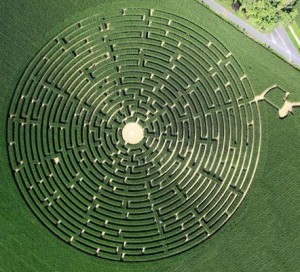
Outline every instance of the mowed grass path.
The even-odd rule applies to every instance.
[[[264,102],[260,106],[262,113],[262,153],[259,167],[247,197],[231,220],[212,238],[195,248],[177,256],[158,261],[135,264],[131,264],[102,260],[83,253],[65,244],[51,234],[35,217],[21,197],[12,174],[8,159],[6,137],[6,125],[10,103],[17,83],[27,64],[45,44],[58,33],[79,19],[110,9],[143,6],[148,8],[163,9],[190,19],[207,30],[225,44],[239,61],[246,72],[256,94],[275,84],[290,92],[291,100],[300,100],[300,72],[266,49],[253,41],[198,3],[192,0],[176,1],[101,1],[88,0],[84,1],[41,1],[37,2],[28,1],[10,1],[2,4],[0,20],[2,45],[1,46],[1,109],[0,150],[2,155],[0,159],[1,175],[0,206],[1,210],[0,223],[1,232],[0,241],[0,270],[8,271],[165,271],[296,271],[300,267],[299,244],[299,184],[300,144],[299,140],[300,130],[300,110],[295,110],[294,115],[280,121],[276,111]]]

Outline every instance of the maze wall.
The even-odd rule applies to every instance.
[[[20,192],[34,213],[48,229],[66,243],[87,253],[103,258],[120,261],[143,261],[154,260],[177,254],[192,248],[209,238],[231,217],[247,193],[257,165],[260,145],[260,118],[250,82],[238,61],[222,42],[208,32],[189,20],[162,10],[129,8],[116,10],[107,14],[99,14],[80,21],[60,33],[43,48],[28,66],[18,84],[12,101],[8,118],[8,148],[11,165]],[[145,136],[141,142],[135,145],[126,144],[122,138],[122,128],[129,122],[137,122],[143,127]]]

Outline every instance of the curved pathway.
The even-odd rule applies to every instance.
[[[200,0],[204,3],[209,6],[212,10],[226,18],[242,28],[243,28],[248,35],[271,47],[275,51],[286,59],[287,61],[300,67],[300,55],[298,51],[290,39],[284,27],[277,27],[273,32],[268,34],[264,34],[260,32],[252,26],[246,22],[230,11],[225,8],[220,4],[213,0]]]

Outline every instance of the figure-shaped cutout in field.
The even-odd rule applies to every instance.
[[[175,255],[198,245],[209,238],[229,220],[241,203],[248,191],[259,160],[261,129],[260,115],[248,77],[233,53],[215,37],[192,21],[166,11],[134,7],[117,9],[108,13],[89,17],[67,28],[42,48],[27,68],[19,82],[11,104],[8,123],[8,147],[11,164],[20,191],[35,214],[54,234],[67,243],[85,252],[103,258],[122,261],[141,261],[154,260]],[[142,130],[137,127],[135,136],[126,133],[126,124],[139,124]]]
[[[279,118],[283,118],[288,117],[289,113],[293,113],[293,108],[300,107],[300,102],[292,102],[288,100],[290,93],[285,91],[281,88],[276,85],[273,86],[267,89],[259,95],[258,95],[254,98],[254,102],[265,101],[276,109],[278,110],[278,112]]]

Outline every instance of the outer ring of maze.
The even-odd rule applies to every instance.
[[[8,147],[10,160],[16,181],[21,193],[30,207],[43,224],[62,240],[87,253],[107,259],[129,261],[143,261],[154,260],[178,254],[195,246],[206,240],[227,222],[243,200],[249,188],[257,166],[260,148],[260,116],[250,83],[240,64],[226,47],[208,32],[186,19],[165,11],[135,8],[118,10],[108,15],[97,15],[84,19],[68,28],[47,44],[32,61],[21,78],[11,104],[8,123]],[[129,146],[123,142],[121,132],[126,122],[140,122],[145,130],[145,139],[137,145]]]

